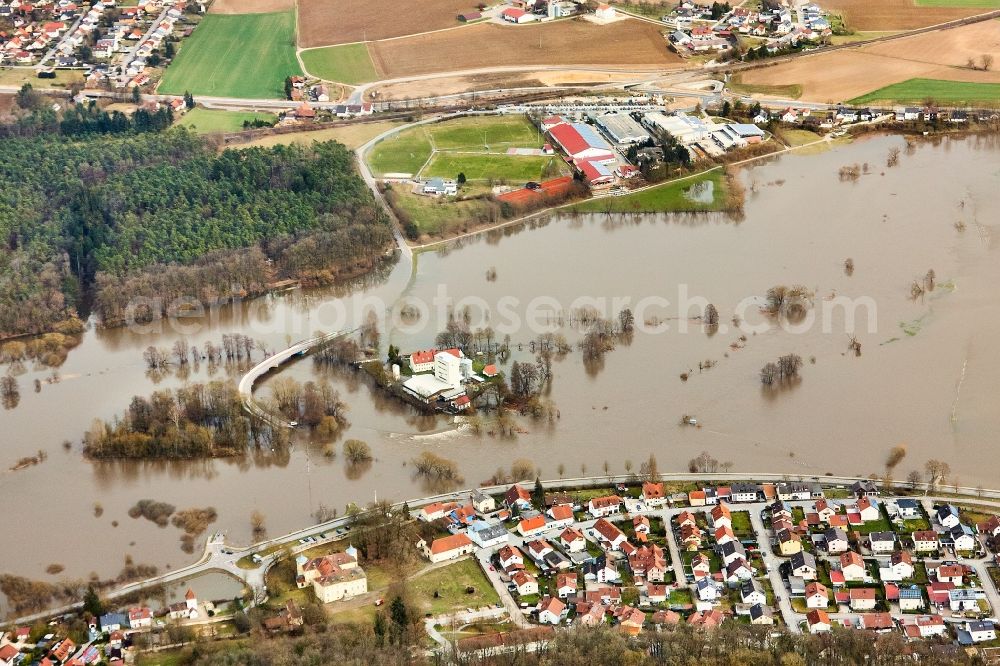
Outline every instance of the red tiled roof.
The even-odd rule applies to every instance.
[[[571,506],[567,505],[558,505],[551,508],[550,513],[554,520],[561,520],[572,519],[574,514]]]
[[[435,539],[431,545],[430,551],[434,554],[438,554],[451,551],[463,547],[471,545],[471,539],[464,533],[457,534]]]
[[[543,515],[539,515],[528,519],[524,519],[520,521],[519,528],[522,532],[529,532],[545,526],[545,519]]]

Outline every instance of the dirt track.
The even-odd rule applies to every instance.
[[[404,39],[382,41],[372,45],[373,59],[382,79],[397,78],[452,70],[524,65],[602,65],[608,67],[619,65],[647,65],[666,69],[684,67],[683,61],[669,50],[659,28],[652,24],[631,20],[615,22],[604,26],[577,19],[537,25],[505,26],[485,24]]]
[[[475,10],[476,3],[471,0],[422,0],[419,4],[405,7],[391,0],[342,0],[335,2],[328,0],[299,0],[299,43],[303,48],[397,37],[462,25],[456,18],[458,14]]]
[[[209,13],[216,14],[240,14],[263,13],[284,11],[293,9],[295,5],[294,0],[215,0],[209,9]]]
[[[850,28],[863,31],[908,30],[928,26],[985,12],[989,8],[977,7],[931,7],[914,5],[914,0],[824,0],[821,5],[830,12],[842,14]]]
[[[931,32],[854,49],[843,50],[797,59],[771,67],[748,71],[742,74],[742,83],[757,85],[802,85],[802,100],[834,103],[850,99],[890,84],[917,77],[972,82],[1000,82],[1000,71],[980,71],[968,69],[965,65],[969,57],[977,59],[983,54],[991,53],[1000,64],[1000,25],[995,21],[985,21],[955,29]]]

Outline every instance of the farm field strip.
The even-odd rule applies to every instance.
[[[324,80],[354,85],[375,81],[379,78],[370,54],[368,46],[365,42],[303,50],[300,55],[307,71],[312,75]]]
[[[404,36],[463,25],[456,20],[458,14],[475,10],[475,3],[468,0],[422,0],[419,6],[404,9],[397,3],[390,0],[342,0],[334,4],[328,0],[298,0],[300,46],[307,48],[357,42],[372,41]],[[407,12],[405,18],[400,15],[403,11]]]
[[[1000,83],[959,82],[930,79],[915,78],[878,89],[849,101],[855,104],[869,104],[877,102],[904,103],[919,104],[928,99],[932,99],[937,103],[958,105],[993,104],[1000,102]]]
[[[203,95],[252,99],[284,98],[283,83],[287,76],[302,73],[295,55],[294,36],[295,17],[293,11],[263,14],[223,15],[211,14],[205,17],[192,34],[182,45],[176,58],[166,71],[158,88],[159,93]]]

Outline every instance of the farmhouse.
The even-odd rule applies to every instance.
[[[357,557],[352,547],[346,551],[310,559],[301,554],[296,560],[296,584],[301,589],[311,584],[317,597],[321,603],[327,603],[356,596],[368,592],[366,573],[358,566]]]
[[[503,20],[510,23],[519,24],[526,23],[533,20],[534,16],[522,9],[515,7],[508,7],[501,12],[501,16]]]
[[[429,545],[422,539],[418,542],[417,546],[432,563],[440,562],[451,559],[456,559],[464,555],[471,553],[475,550],[475,546],[466,533],[460,533],[445,537],[437,538]]]

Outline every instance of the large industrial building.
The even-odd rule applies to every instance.
[[[644,126],[655,132],[667,132],[683,144],[690,144],[709,139],[710,130],[706,124],[699,118],[682,113],[678,113],[674,115],[668,115],[661,112],[653,112],[645,115],[642,122]]]
[[[613,147],[595,131],[593,127],[584,123],[570,123],[564,122],[551,127],[549,131],[551,137],[559,146],[565,154],[575,161],[586,160],[607,163],[613,163],[617,162]]]
[[[621,112],[604,115],[599,115],[592,118],[606,135],[617,144],[622,145],[640,143],[650,138],[650,134],[628,113]]]

